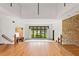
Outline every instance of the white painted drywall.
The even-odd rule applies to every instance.
[[[60,33],[61,35],[61,23],[60,19],[59,21],[56,19],[44,19],[46,18],[42,19],[41,18],[39,19],[35,18],[37,19],[24,19],[20,18],[20,14],[19,10],[20,12],[19,7],[17,10],[16,6],[14,11],[13,8],[7,6],[1,7],[0,5],[0,43],[9,44],[14,44],[7,41],[3,38],[1,36],[3,33],[7,35],[9,38],[13,40],[13,37],[15,33],[15,27],[18,25],[24,28],[24,32],[25,36],[24,34],[25,38],[27,38],[28,40],[29,36],[29,28],[28,30],[29,25],[49,25],[50,29],[49,30],[50,34],[49,32],[49,38],[52,39],[52,31],[54,28],[55,32],[55,41],[59,35]],[[12,21],[15,21],[15,23],[12,23]],[[26,15],[26,17],[27,17],[27,16]],[[39,17],[38,16],[38,18],[39,18]]]
[[[60,12],[59,10],[59,13],[58,18],[62,20],[66,19],[67,18],[71,17],[77,14],[79,14],[79,3],[66,3],[66,4],[65,8],[63,5]]]
[[[13,41],[14,28],[13,30],[14,26],[14,23],[13,25],[11,18],[4,16],[2,17],[1,15],[0,17],[0,43],[6,43],[4,44],[10,43],[10,42],[6,40],[1,36],[2,34],[6,34],[6,36],[7,36]]]
[[[50,29],[49,30],[49,39],[52,39],[53,35],[52,36],[52,31],[55,30],[55,40],[57,40],[57,38],[59,35],[60,33],[61,35],[61,24],[60,20],[58,21],[59,20],[55,21],[57,20],[47,19],[28,19],[24,20],[14,17],[10,16],[12,17],[8,16],[6,18],[6,15],[2,17],[1,15],[0,20],[0,28],[1,26],[0,30],[0,34],[4,33],[2,32],[6,33],[12,40],[12,38],[15,33],[15,27],[18,25],[24,28],[24,31],[25,35],[24,33],[25,39],[29,39],[30,37],[29,38],[30,35],[29,30],[30,32],[29,27],[29,26],[34,25],[38,26],[36,25],[40,26],[39,25],[43,26],[46,25],[44,26],[48,25]],[[0,38],[0,41],[1,43],[10,44],[9,42],[5,41],[4,40],[1,36]],[[15,22],[16,23],[12,23],[13,19]],[[5,24],[5,25],[4,26],[4,24]]]
[[[55,30],[55,40],[57,40],[57,39],[60,35],[62,32],[62,21],[61,20],[51,19],[26,19],[25,32],[25,39],[31,39],[30,35],[31,37],[30,33],[31,29],[30,31],[29,26],[47,26],[45,25],[49,26],[49,30],[47,31],[49,31],[48,35],[50,36],[47,38],[52,39],[53,38],[52,31]]]

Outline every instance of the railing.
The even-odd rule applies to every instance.
[[[2,37],[11,42],[13,42],[9,37],[4,34],[2,34]]]

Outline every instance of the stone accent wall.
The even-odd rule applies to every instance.
[[[79,45],[79,14],[77,15],[76,15],[67,19],[63,20],[62,23],[62,37],[63,35],[62,43],[65,44],[72,44]]]

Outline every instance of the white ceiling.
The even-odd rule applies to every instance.
[[[39,6],[39,16],[38,13],[38,4],[36,3],[32,3],[30,4],[20,4],[21,8],[22,19],[23,18],[44,18],[48,19],[46,18],[56,19],[57,17],[57,15],[60,10],[59,9],[61,8],[58,8],[64,6],[62,4],[50,3],[40,3]]]
[[[7,4],[3,3],[5,4],[0,4],[0,7],[5,7],[3,8],[15,15],[20,17],[24,19],[33,19],[38,18],[38,19],[42,18],[43,20],[43,18],[48,19],[56,19],[58,14],[62,9],[63,5],[63,3],[39,3],[39,16],[38,13],[38,4],[36,3],[13,3],[11,8],[10,6],[10,3],[5,3]]]

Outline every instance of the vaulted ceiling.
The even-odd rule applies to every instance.
[[[62,7],[65,5],[62,3],[39,3],[39,5],[38,7],[38,3],[11,3],[13,4],[9,3],[2,3],[4,4],[0,4],[0,7],[4,7],[4,9],[11,13],[12,14],[13,14],[20,17],[24,19],[32,19],[35,18],[33,19],[38,18],[40,19],[41,18],[44,19],[42,18],[49,19],[56,19],[59,13],[62,9]],[[39,14],[38,15],[38,13],[39,13]]]
[[[60,11],[59,8],[59,6],[62,7],[62,4],[59,4],[53,3],[54,4],[50,3],[52,4],[48,3],[44,4],[46,3],[40,3],[38,8],[38,3],[33,3],[31,4],[20,4],[21,6],[21,13],[23,18],[49,18],[56,19],[59,11]],[[39,10],[38,11],[38,9],[39,9]],[[38,13],[39,13],[39,14],[38,15]]]

